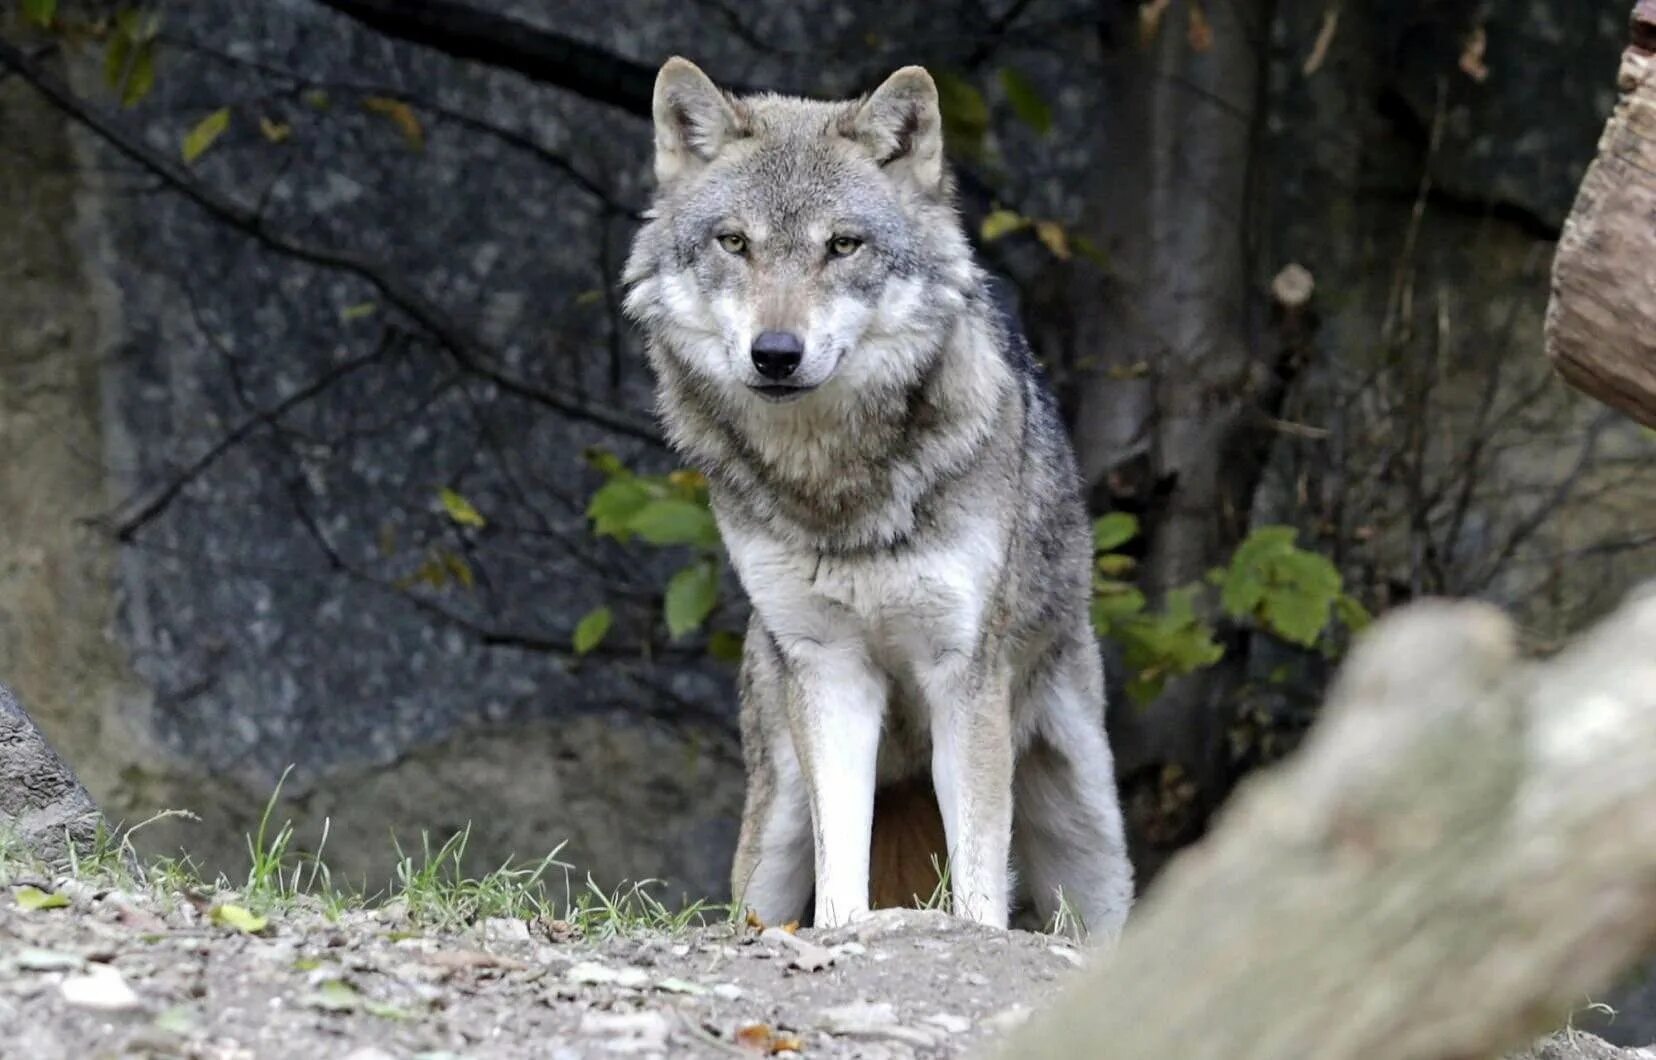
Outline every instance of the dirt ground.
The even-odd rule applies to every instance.
[[[343,913],[335,920],[302,905],[270,918],[257,935],[214,920],[210,900],[174,902],[62,880],[25,896],[14,886],[0,904],[0,1056],[47,1060],[117,1057],[256,1058],[567,1058],[610,1055],[683,1056],[931,1057],[966,1054],[1019,1021],[1085,957],[1055,936],[989,931],[932,911],[886,911],[849,928],[822,932],[723,924],[695,928],[677,936],[595,940],[564,937],[562,922],[491,920],[453,934],[417,930],[393,908]],[[67,907],[26,909],[42,893],[63,895]]]

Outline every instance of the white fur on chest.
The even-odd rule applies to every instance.
[[[899,681],[925,680],[926,674],[951,656],[969,658],[977,651],[1005,552],[1005,529],[993,514],[958,514],[950,533],[936,535],[939,544],[876,552],[850,559],[821,555],[759,532],[726,531],[726,542],[744,587],[767,628],[785,654],[822,651],[858,654]]]

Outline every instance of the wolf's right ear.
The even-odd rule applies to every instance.
[[[896,71],[862,104],[853,117],[850,136],[869,150],[880,164],[895,176],[910,179],[927,194],[938,195],[944,191],[943,140],[939,97],[935,82],[922,66],[909,66]]]
[[[656,79],[652,105],[655,134],[655,172],[659,183],[665,185],[706,165],[724,144],[735,136],[740,121],[729,99],[698,66],[676,55],[663,64]]]

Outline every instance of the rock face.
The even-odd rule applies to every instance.
[[[432,299],[528,393],[473,374],[428,340],[362,275],[302,262],[215,221],[78,139],[14,77],[0,84],[0,141],[29,144],[0,182],[0,653],[0,665],[110,815],[138,821],[163,808],[190,808],[204,819],[145,829],[152,847],[188,845],[208,871],[243,869],[243,838],[284,769],[293,765],[279,810],[311,843],[331,821],[330,859],[352,878],[384,876],[394,859],[388,828],[406,843],[471,825],[476,866],[540,854],[569,838],[565,856],[600,879],[663,876],[674,893],[721,894],[740,796],[731,669],[665,637],[657,615],[660,586],[689,558],[593,540],[584,505],[601,480],[580,458],[594,445],[656,470],[672,465],[660,447],[552,411],[544,396],[648,415],[648,380],[615,304],[614,282],[648,183],[650,129],[641,117],[376,35],[320,4],[199,2],[167,9],[169,50],[153,95],[119,117],[169,157],[200,118],[233,103],[230,129],[190,169],[195,178],[242,203],[261,203],[270,227],[387,270]],[[1354,289],[1326,333],[1339,348],[1360,348],[1372,335],[1412,197],[1442,57],[1419,43],[1473,4],[1352,4],[1321,75],[1301,77],[1324,4],[1284,15],[1273,42],[1273,134],[1282,245],[1329,290]],[[1568,0],[1525,4],[1545,45],[1546,77],[1517,73],[1528,52],[1491,28],[1490,81],[1457,83],[1439,175],[1455,207],[1481,188],[1511,209],[1472,207],[1428,249],[1429,287],[1542,303],[1547,241],[1605,115],[1620,30]],[[642,62],[682,50],[719,77],[845,96],[907,62],[963,67],[924,4],[761,5],[725,18],[670,0],[605,8],[559,0],[488,5]],[[1107,157],[1093,119],[1108,102],[1105,80],[1074,77],[1073,62],[1098,63],[1092,34],[1049,31],[1070,5],[1034,4],[1028,29],[996,58],[1049,87],[1056,132],[1046,140],[1008,119],[1000,158],[1031,216],[1073,219]],[[576,657],[568,643],[579,618],[601,603],[616,608],[609,655]],[[438,501],[444,487],[464,494],[488,525],[457,525]],[[96,62],[69,72],[81,93],[105,99]],[[716,629],[740,630],[741,606],[715,613]],[[1540,321],[1519,315],[1512,344],[1538,333]],[[972,75],[1004,112],[990,67]],[[1499,255],[1465,251],[1487,229]],[[110,513],[124,536],[86,528]]]
[[[0,831],[15,835],[41,856],[55,861],[64,858],[69,845],[83,846],[93,840],[99,819],[98,810],[72,770],[58,756],[9,689],[0,684]]]

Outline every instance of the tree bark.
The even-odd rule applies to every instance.
[[[1650,427],[1656,427],[1656,225],[1651,224],[1656,215],[1656,0],[1640,0],[1632,20],[1632,42],[1623,57],[1619,80],[1622,97],[1608,124],[1561,237],[1555,262],[1546,336],[1546,352],[1564,380]]]
[[[1656,944],[1656,655],[1656,593],[1648,590],[1558,659],[1541,665],[1516,662],[1511,623],[1483,604],[1424,603],[1384,619],[1355,650],[1302,754],[1241,789],[1211,837],[1173,863],[1142,906],[1121,945],[1006,1045],[1005,1057],[1099,1055],[1260,1060],[1312,1056],[1325,1060],[1448,1060],[1495,1055],[1559,1024],[1572,1006],[1605,987]]]
[[[1043,349],[1060,350],[1079,375],[1073,428],[1082,471],[1096,508],[1120,508],[1139,514],[1144,528],[1143,587],[1153,597],[1198,580],[1212,567],[1224,563],[1245,533],[1262,466],[1256,409],[1271,372],[1262,364],[1254,239],[1255,162],[1272,0],[1216,4],[1171,0],[1153,24],[1141,21],[1150,4],[1106,4],[1101,29],[1111,104],[1100,117],[1110,178],[1100,182],[1089,220],[1104,230],[1110,275],[1076,269],[1067,291],[1036,316]],[[1171,684],[1152,709],[1139,711],[1124,703],[1111,707],[1111,734],[1124,778],[1160,776],[1162,764],[1176,764],[1195,787],[1192,828],[1225,798],[1231,783],[1227,736],[1246,653],[1238,651],[1221,664]],[[1184,833],[1147,843],[1142,821],[1135,820],[1135,860],[1144,876],[1154,872],[1167,848],[1191,837]]]

